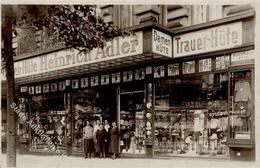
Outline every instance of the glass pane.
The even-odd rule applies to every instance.
[[[180,75],[179,74],[179,65],[177,62],[176,64],[172,64],[168,65],[168,76]]]
[[[226,72],[221,74],[215,74],[187,77],[181,77],[174,79],[162,79],[156,83],[155,90],[155,134],[155,155],[162,155],[173,156],[177,155],[198,156],[228,156],[228,148],[226,144],[228,132],[228,103],[228,99],[227,95],[228,91],[228,80]]]
[[[207,59],[199,60],[199,72],[211,71],[212,69],[212,62],[210,57],[209,59]]]
[[[252,73],[249,69],[248,71],[244,71],[234,72],[231,73],[231,97],[230,95],[231,101],[230,121],[231,127],[231,138],[238,139],[251,139],[251,130],[252,132],[251,123],[251,116],[253,109],[253,104],[252,97],[253,99],[252,82],[252,78],[251,80]]]
[[[166,76],[165,75],[164,70],[164,66],[158,66],[154,67],[154,78],[158,78]]]
[[[64,105],[64,99],[63,94],[57,93],[53,94],[52,94],[44,96],[40,95],[38,96],[32,96],[31,103],[31,114],[30,118],[32,121],[32,123],[45,132],[43,133],[49,137],[50,137],[51,142],[55,145],[55,148],[61,150],[65,150],[66,148],[66,140],[65,136],[66,121]],[[49,149],[51,145],[48,145],[48,141],[45,140],[40,137],[39,134],[32,129],[31,136],[31,146],[32,144],[31,149],[36,150],[51,150]]]
[[[222,56],[220,57],[216,57],[216,70],[228,69],[227,68],[229,67],[230,63],[230,57],[228,56]]]
[[[183,74],[195,73],[195,61],[189,61],[187,62],[183,62]]]

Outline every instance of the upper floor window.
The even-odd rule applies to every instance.
[[[223,8],[224,9],[222,5],[193,5],[192,7],[191,16],[192,24],[198,24],[202,23],[219,19],[220,19],[224,16],[223,12],[224,12]]]
[[[192,24],[199,24],[207,21],[208,19],[207,20],[208,13],[208,9],[207,11],[208,6],[206,5],[193,5],[192,8]]]

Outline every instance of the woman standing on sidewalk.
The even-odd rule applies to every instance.
[[[100,159],[102,156],[105,157],[105,146],[106,138],[107,134],[106,136],[106,131],[103,124],[100,124],[100,129],[97,131],[96,136],[96,153],[97,151],[100,155]]]
[[[119,129],[116,124],[116,122],[113,122],[112,125],[111,133],[110,144],[110,152],[114,154],[113,155],[112,158],[115,159],[119,152]]]
[[[94,138],[93,134],[93,130],[92,125],[91,127],[89,121],[86,121],[86,125],[83,130],[84,144],[85,159],[86,158],[88,157],[91,158],[91,155],[94,151],[94,143],[93,138]]]

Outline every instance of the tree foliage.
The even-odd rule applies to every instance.
[[[45,27],[53,32],[56,37],[61,41],[64,42],[67,47],[71,48],[75,48],[83,52],[87,52],[93,49],[98,47],[103,48],[106,41],[110,40],[114,37],[128,34],[128,32],[122,30],[111,23],[106,23],[101,17],[96,15],[95,6],[89,5],[55,5],[55,6],[49,6],[47,15],[42,16],[36,18],[33,22],[33,24],[36,28],[41,29]]]

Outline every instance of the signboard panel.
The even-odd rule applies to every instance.
[[[255,50],[248,50],[250,51],[246,51],[234,53],[231,54],[231,62],[235,62],[244,61],[251,60],[255,59]]]
[[[242,22],[238,22],[229,24],[226,25],[218,26],[211,28],[200,30],[184,34],[177,36],[174,37],[173,42],[174,57],[181,57],[190,55],[203,53],[221,50],[235,47],[242,44]]]
[[[157,30],[153,29],[152,32],[152,49],[153,53],[155,53],[169,57],[172,57],[172,36],[161,32]]]
[[[101,62],[130,56],[142,54],[143,52],[143,32],[137,32],[133,35],[122,37],[116,37],[111,41],[107,42],[105,47],[103,49],[99,48],[95,48],[89,53],[81,53],[77,50],[71,49],[64,50],[43,55],[36,57],[18,61],[14,63],[15,74],[15,78],[23,77],[52,71],[79,66],[89,64]]]

